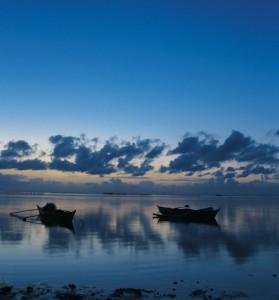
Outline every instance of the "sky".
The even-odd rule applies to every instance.
[[[187,194],[252,193],[279,194],[279,127],[278,123],[279,99],[279,21],[278,16],[279,4],[277,0],[211,0],[198,0],[84,1],[71,0],[41,1],[0,0],[0,101],[1,107],[0,128],[0,191],[26,190],[85,192],[170,193]]]

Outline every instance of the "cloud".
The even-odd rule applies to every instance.
[[[32,148],[26,141],[20,140],[15,142],[13,141],[9,142],[5,147],[5,150],[2,150],[1,153],[1,157],[9,159],[10,158],[20,158],[24,156],[28,156],[33,152]]]
[[[168,155],[178,155],[174,159],[170,161],[169,166],[161,166],[160,172],[167,172],[171,174],[176,173],[184,173],[189,176],[200,175],[203,171],[207,171],[213,169],[220,169],[224,163],[248,164],[248,166],[237,169],[238,175],[232,167],[228,167],[226,175],[222,173],[224,179],[232,179],[238,177],[246,177],[255,174],[274,174],[278,173],[279,158],[278,160],[279,149],[277,146],[269,144],[260,144],[251,138],[246,136],[238,131],[232,131],[229,137],[222,143],[209,135],[185,136],[183,140],[177,144],[179,145],[168,152]],[[220,173],[212,171],[213,176],[220,178]]]
[[[169,195],[173,194],[180,195],[215,195],[216,193],[226,195],[278,195],[279,191],[279,185],[265,181],[257,180],[246,183],[240,183],[234,180],[224,181],[224,174],[219,171],[219,178],[211,179],[200,183],[190,184],[159,184],[149,180],[144,180],[137,183],[128,183],[116,178],[105,180],[100,183],[92,182],[82,183],[68,182],[48,181],[41,178],[37,178],[31,179],[26,176],[18,175],[5,175],[0,173],[0,192],[12,192],[17,191],[21,192],[30,191],[34,192],[81,193],[95,194],[107,192],[116,193],[139,194],[146,194]]]
[[[232,131],[230,135],[222,142],[212,135],[205,132],[200,132],[196,135],[186,134],[178,144],[166,153],[167,145],[158,139],[148,139],[134,138],[130,141],[119,141],[117,137],[113,137],[103,143],[98,138],[88,139],[83,135],[78,137],[72,136],[55,135],[48,138],[52,148],[49,157],[41,156],[42,151],[38,152],[38,145],[31,146],[25,141],[21,140],[8,142],[0,152],[0,169],[31,170],[55,170],[63,172],[79,172],[102,177],[109,175],[128,175],[134,177],[144,176],[151,171],[160,173],[181,174],[190,177],[194,176],[203,180],[210,177],[221,182],[233,182],[239,179],[251,176],[257,176],[265,180],[278,180],[279,162],[278,156],[279,149],[276,145],[260,143],[238,131]],[[154,162],[166,156],[173,158],[168,163],[157,168]]]
[[[270,175],[276,172],[277,171],[275,168],[271,167],[268,168],[263,166],[253,164],[250,164],[243,166],[238,169],[242,171],[240,175],[237,176],[240,177],[247,177],[253,174],[254,175],[259,175],[257,174],[266,175]]]
[[[139,138],[132,142],[125,141],[117,143],[117,138],[113,138],[107,141],[104,145],[97,149],[97,140],[94,140],[94,145],[90,145],[84,138],[80,138],[58,135],[50,137],[50,141],[53,145],[52,160],[49,165],[49,168],[62,171],[74,171],[103,176],[123,171],[124,172],[133,176],[142,176],[152,169],[151,163],[161,154],[165,148],[165,145],[158,140],[145,139],[143,140]]]
[[[10,141],[8,144],[4,145],[4,149],[0,153],[0,169],[6,169],[29,170],[47,170],[47,164],[43,161],[37,158],[31,159],[29,157],[36,154],[37,150],[37,145],[31,146],[25,141],[21,140],[16,141]]]
[[[54,148],[52,154],[53,157],[58,158],[68,157],[75,154],[75,148],[78,143],[79,139],[69,136],[55,135],[57,136],[51,136],[49,139],[49,140],[54,146]]]
[[[126,174],[130,174],[133,176],[141,176],[145,175],[148,171],[150,171],[154,169],[154,167],[149,164],[149,160],[146,160],[138,166],[131,164],[123,159],[120,158],[119,160],[118,167],[119,169],[124,171]]]

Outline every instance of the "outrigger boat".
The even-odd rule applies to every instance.
[[[211,225],[219,227],[219,225],[216,220],[215,218],[194,218],[183,215],[163,215],[159,213],[157,214],[153,213],[153,218],[157,218],[158,220],[158,222],[163,222],[168,221],[180,223],[195,223],[200,224]]]
[[[188,205],[187,205],[183,207],[178,207],[174,208],[159,206],[157,204],[159,211],[159,213],[153,215],[161,220],[178,220],[189,221],[206,220],[210,220],[215,218],[220,209],[221,208],[215,209],[211,208],[213,207],[208,207],[200,209],[190,209]]]
[[[55,204],[53,203],[48,203],[43,207],[41,207],[37,205],[37,208],[39,213],[39,217],[42,218],[46,220],[53,220],[57,222],[72,222],[73,218],[75,214],[76,210],[72,211],[57,209]]]

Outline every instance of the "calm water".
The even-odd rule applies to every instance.
[[[174,287],[178,296],[197,287],[213,288],[217,290],[233,290],[257,293],[269,297],[279,297],[279,197],[268,198],[254,197],[200,197],[148,196],[64,195],[48,194],[40,196],[21,195],[12,196],[0,195],[0,278],[20,286],[33,282],[47,282],[59,286],[72,282],[76,284],[88,284],[102,288],[132,287],[157,289],[161,292],[172,292]],[[219,226],[205,224],[158,222],[151,214],[157,212],[156,204],[178,206],[188,204],[195,209],[206,206],[221,207],[220,211],[216,218]],[[61,208],[77,211],[73,224],[75,228],[48,227],[38,222],[36,217],[30,218],[28,223],[10,216],[10,212],[35,208],[36,204],[43,205],[47,202],[54,202]],[[20,215],[26,216],[36,214],[35,211]]]

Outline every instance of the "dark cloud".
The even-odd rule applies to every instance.
[[[151,160],[156,158],[160,156],[162,154],[166,147],[165,144],[161,144],[163,145],[157,145],[146,154],[146,158]]]
[[[279,151],[277,146],[266,144],[252,144],[250,147],[245,150],[244,150],[239,153],[238,161],[241,162],[252,162],[262,164],[278,164],[279,160],[277,157]]]
[[[47,164],[43,161],[37,158],[31,159],[29,157],[36,154],[37,150],[37,144],[31,147],[27,142],[22,140],[16,141],[11,141],[6,145],[4,146],[4,150],[1,151],[0,160],[0,169],[6,169],[29,170],[43,170],[47,169]]]
[[[277,146],[269,144],[260,144],[251,138],[244,135],[238,131],[233,131],[227,139],[222,144],[209,135],[186,136],[182,141],[178,143],[178,146],[168,152],[169,155],[177,155],[177,157],[170,161],[169,166],[161,166],[159,172],[178,173],[184,173],[190,176],[195,174],[197,175],[206,170],[210,170],[215,168],[219,169],[223,163],[230,163],[232,162],[240,164],[248,163],[248,167],[238,168],[238,175],[233,167],[228,167],[226,172],[221,177],[219,172],[212,172],[211,174],[217,178],[231,179],[238,177],[246,177],[250,175],[255,175],[260,174],[264,175],[278,172],[279,158],[278,160],[279,149]],[[257,166],[251,167],[252,164]]]
[[[216,158],[221,162],[226,161],[234,160],[239,158],[238,157],[242,154],[240,153],[246,153],[248,148],[253,146],[255,142],[249,137],[246,137],[241,133],[237,131],[233,131],[230,136],[226,139],[224,143],[217,148]]]
[[[144,161],[140,166],[138,166],[131,164],[123,159],[119,159],[118,167],[119,169],[124,171],[126,174],[130,174],[133,176],[142,176],[149,171],[153,170],[155,168],[149,164],[149,160]]]
[[[249,164],[239,168],[240,171],[241,169],[241,174],[237,176],[240,177],[247,177],[253,174],[254,175],[270,175],[277,171],[277,170],[272,167],[266,168],[268,167],[261,166],[259,165]]]
[[[177,147],[169,151],[169,155],[176,154],[180,155],[175,159],[171,161],[169,171],[171,173],[176,173],[188,171],[193,172],[199,172],[211,168],[220,166],[220,163],[217,157],[217,145],[218,141],[209,135],[201,134],[195,137],[186,136],[183,141],[179,143]]]
[[[66,160],[58,159],[54,158],[48,165],[48,168],[54,170],[59,170],[65,172],[73,172],[77,171],[76,166],[75,164],[70,162]]]
[[[50,137],[50,141],[53,145],[52,160],[48,168],[63,171],[75,171],[102,176],[115,173],[119,171],[124,172],[133,176],[143,176],[149,171],[153,169],[152,162],[162,153],[166,145],[157,140],[146,139],[142,140],[138,138],[133,142],[123,142],[117,143],[117,139],[113,138],[109,140],[102,146],[98,150],[96,138],[93,146],[85,142],[85,138],[80,138],[58,135]]]
[[[47,167],[46,163],[38,159],[34,159],[30,160],[26,160],[18,162],[16,168],[19,170],[46,170],[47,168]]]
[[[47,168],[47,164],[44,162],[38,159],[34,159],[30,160],[31,159],[21,161],[13,160],[9,160],[3,159],[5,160],[0,160],[0,169],[8,169],[27,170],[46,170]]]
[[[33,151],[31,146],[25,141],[21,140],[15,142],[13,141],[9,142],[4,148],[6,149],[1,151],[1,158],[8,158],[6,159],[15,158],[19,158],[30,155]]]
[[[42,150],[39,155],[38,145],[31,146],[24,140],[12,141],[5,145],[0,153],[0,169],[35,170],[44,170],[48,169],[66,172],[79,172],[101,176],[118,174],[134,176],[143,176],[152,170],[156,171],[154,161],[165,155],[166,144],[157,139],[147,139],[135,138],[131,141],[120,141],[114,136],[103,144],[96,138],[89,140],[83,134],[79,137],[56,135],[49,138],[52,149],[50,156],[43,161]],[[166,165],[162,165],[158,171],[162,173],[177,174],[182,173],[188,177],[195,176],[200,178],[211,177],[216,179],[220,182],[232,182],[237,179],[256,175],[266,179],[278,179],[279,161],[278,157],[279,148],[271,144],[258,143],[250,137],[245,135],[238,131],[233,131],[222,143],[212,135],[202,132],[192,136],[187,133],[177,146],[167,152],[167,155],[175,157]]]
[[[170,162],[169,167],[169,173],[188,172],[199,172],[203,171],[207,169],[206,163],[200,160],[198,154],[194,153],[190,153],[188,154],[183,154],[178,156],[177,158]]]
[[[52,151],[52,156],[56,158],[55,159],[59,158],[63,158],[68,157],[75,154],[76,152],[76,147],[79,139],[69,136],[55,135],[57,136],[51,136],[49,139],[49,140],[54,146],[53,153]]]

